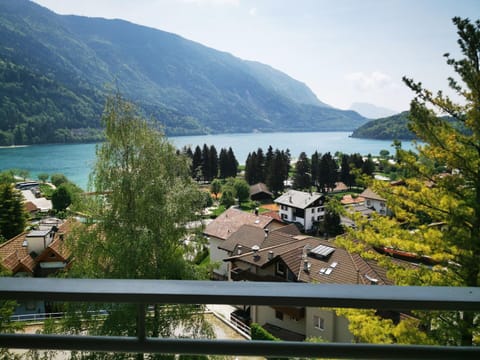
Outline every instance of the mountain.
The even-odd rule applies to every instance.
[[[381,107],[368,103],[355,102],[350,106],[350,110],[356,111],[363,116],[370,119],[375,119],[382,118],[394,115],[399,112],[393,110]]]
[[[408,112],[402,112],[402,113],[388,117],[370,121],[354,131],[351,136],[357,138],[362,138],[384,140],[410,140],[415,138],[415,135],[409,130],[407,125],[408,121]]]
[[[118,90],[127,98],[135,102],[146,116],[156,119],[168,135],[175,135],[242,132],[353,130],[367,120],[355,112],[335,109],[319,101],[306,85],[267,65],[239,59],[227,53],[215,50],[185,39],[177,35],[119,20],[59,15],[28,0],[0,0],[0,145],[98,140],[101,135],[99,122],[106,95]]]

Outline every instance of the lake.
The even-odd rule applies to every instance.
[[[170,141],[178,148],[189,145],[193,148],[198,145],[202,147],[204,143],[216,146],[218,153],[221,148],[231,147],[239,163],[243,164],[249,152],[256,151],[260,146],[265,152],[269,146],[283,150],[290,149],[292,157],[296,158],[303,150],[309,157],[316,151],[321,153],[330,152],[356,153],[377,155],[383,148],[393,153],[392,141],[359,139],[349,137],[350,132],[297,132],[295,133],[259,133],[208,135],[194,136],[170,137]],[[91,168],[95,160],[95,152],[96,144],[52,144],[50,145],[36,145],[21,147],[13,147],[0,148],[0,170],[16,168],[29,170],[31,178],[35,178],[40,173],[63,173],[72,181],[86,190]],[[410,149],[414,146],[409,142],[403,142],[403,148]]]

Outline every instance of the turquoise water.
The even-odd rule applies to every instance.
[[[346,153],[356,153],[377,155],[381,149],[385,149],[394,152],[391,141],[373,140],[349,138],[350,132],[309,132],[307,133],[265,133],[243,134],[230,134],[197,136],[171,137],[170,139],[175,146],[179,148],[189,144],[193,148],[198,145],[203,146],[203,144],[213,145],[218,149],[232,147],[238,162],[244,163],[249,152],[255,151],[260,146],[265,152],[269,145],[283,150],[290,149],[291,154],[295,159],[303,150],[309,157],[316,151],[323,153],[340,151]],[[16,168],[29,170],[31,178],[35,179],[39,173],[63,173],[72,181],[85,189],[87,189],[88,177],[95,160],[95,150],[96,144],[53,144],[51,145],[35,145],[23,147],[7,148],[0,148],[0,170]],[[404,142],[403,147],[408,149],[413,147],[410,143]]]

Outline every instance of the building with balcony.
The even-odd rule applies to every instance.
[[[324,284],[386,285],[393,284],[386,276],[386,271],[373,261],[368,261],[355,254],[338,247],[328,241],[299,234],[284,232],[282,228],[265,234],[245,226],[241,228],[224,243],[233,255],[224,261],[231,263],[230,278],[235,281],[257,281],[278,283],[278,288],[282,287],[284,282]],[[252,321],[260,324],[275,336],[285,340],[299,340],[312,337],[320,337],[329,342],[349,342],[354,339],[348,329],[348,323],[345,318],[337,316],[334,310],[328,309],[301,307],[269,306],[251,306],[248,310]],[[248,239],[249,245],[245,247],[245,241],[241,239]]]
[[[279,213],[283,221],[296,223],[300,224],[305,231],[310,231],[313,227],[315,222],[323,220],[324,216],[324,211],[325,195],[318,193],[312,193],[294,190],[289,190],[273,201],[279,205]]]
[[[217,263],[221,265],[214,270],[214,278],[223,280],[227,279],[229,275],[229,270],[227,264],[223,262],[223,259],[231,255],[222,246],[223,242],[239,229],[242,225],[250,225],[262,230],[272,230],[284,226],[284,224],[270,217],[246,212],[234,208],[230,208],[220,215],[213,221],[207,225],[203,233],[208,238],[210,257],[212,263]]]

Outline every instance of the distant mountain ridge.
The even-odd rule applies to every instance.
[[[373,104],[367,103],[357,102],[350,105],[350,110],[356,111],[363,116],[370,119],[374,119],[383,118],[395,115],[399,112],[393,110],[382,107],[377,106]]]
[[[59,15],[28,0],[0,0],[0,145],[97,140],[100,133],[99,121],[108,87],[117,89],[126,97],[134,101],[147,116],[157,119],[168,135],[177,135],[238,132],[353,130],[367,120],[355,112],[335,109],[321,102],[306,85],[267,65],[239,59],[227,53],[218,51],[185,39],[177,35],[119,20]]]

